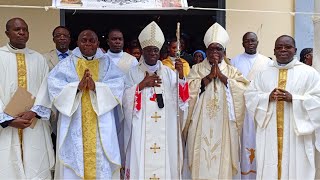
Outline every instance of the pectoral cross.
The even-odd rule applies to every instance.
[[[158,145],[155,143],[154,144],[152,147],[149,148],[155,152],[153,153],[157,153],[157,149],[158,150],[161,148],[156,146]]]
[[[158,122],[158,119],[162,117],[160,116],[158,116],[157,112],[154,113],[156,114],[150,117],[156,120],[154,121],[157,122]]]
[[[154,175],[153,173],[153,177],[149,178],[149,180],[160,180],[160,178],[157,178],[155,173]]]

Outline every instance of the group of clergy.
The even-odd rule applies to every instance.
[[[158,59],[165,39],[161,29],[154,21],[147,25],[141,32],[138,38],[142,49],[142,55],[139,62],[132,56],[123,51],[123,36],[120,30],[116,29],[111,30],[108,35],[108,44],[111,48],[105,53],[99,47],[99,42],[96,33],[90,30],[83,30],[78,37],[76,49],[69,51],[70,33],[67,28],[60,26],[53,30],[53,39],[57,48],[44,56],[26,47],[29,36],[28,26],[22,18],[12,18],[7,22],[5,33],[10,41],[0,49],[0,179],[51,179],[54,168],[54,179],[227,179],[313,179],[317,177],[320,145],[318,129],[320,125],[320,77],[316,70],[302,63],[295,57],[296,51],[295,39],[284,34],[275,41],[274,53],[277,58],[273,61],[256,52],[258,44],[257,36],[252,31],[243,35],[243,45],[245,52],[230,61],[224,56],[229,39],[227,31],[217,23],[213,24],[204,35],[207,58],[200,63],[194,65],[190,69],[186,61],[173,55],[162,62]],[[13,116],[8,114],[6,108],[18,88],[24,89],[32,94],[36,99],[32,108]],[[50,136],[52,129],[58,140],[53,145]],[[176,53],[179,40],[170,42]],[[55,144],[56,152],[52,151]]]

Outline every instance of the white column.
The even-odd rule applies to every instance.
[[[319,73],[320,71],[320,15],[314,15],[313,21],[314,23],[314,40],[313,57],[313,66]],[[314,0],[314,12],[316,13],[320,13],[320,0]]]
[[[320,57],[320,15],[315,15],[313,19],[314,25],[314,38],[313,57],[313,66],[319,73],[320,71],[320,63],[319,59]],[[319,151],[316,150],[315,156],[316,172],[315,179],[319,179],[320,177],[320,155]],[[320,0],[314,0],[314,13],[320,13]],[[316,133],[316,134],[319,134],[320,133],[319,129]],[[320,138],[318,137],[320,136],[316,135],[316,138]]]

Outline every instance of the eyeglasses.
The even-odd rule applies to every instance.
[[[284,45],[282,46],[275,46],[275,50],[283,50],[281,49],[289,50],[296,47],[289,45]]]
[[[70,35],[64,34],[57,34],[53,36],[55,37],[53,38],[60,38],[64,36],[65,37],[70,38]]]
[[[144,51],[149,54],[154,53],[159,53],[160,52],[159,48],[145,48]]]
[[[221,47],[214,47],[212,48],[208,48],[207,51],[211,53],[211,52],[218,51],[216,52],[221,52],[225,49]]]

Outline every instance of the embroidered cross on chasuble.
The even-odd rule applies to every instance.
[[[145,136],[145,150],[144,148],[145,156],[145,179],[166,179],[166,160],[167,156],[166,151],[166,124],[165,111],[165,107],[163,108],[159,107],[159,103],[157,102],[158,96],[156,101],[147,97],[145,112],[146,117]],[[156,89],[155,94],[159,94],[164,92],[164,88],[159,86],[158,92]],[[166,104],[165,99],[163,97],[163,104]]]
[[[84,179],[96,179],[96,152],[97,130],[97,116],[92,106],[90,97],[89,90],[85,90],[82,95],[81,102],[82,124],[82,129],[83,149],[84,171]],[[77,72],[80,82],[84,75],[85,69],[89,69],[92,78],[95,82],[98,81],[99,75],[99,60],[92,60],[90,61],[82,59],[78,59],[76,67]]]
[[[158,118],[159,119],[162,117],[158,115],[158,112],[154,112],[156,113],[152,116],[150,117],[153,118],[155,122],[158,122]]]

